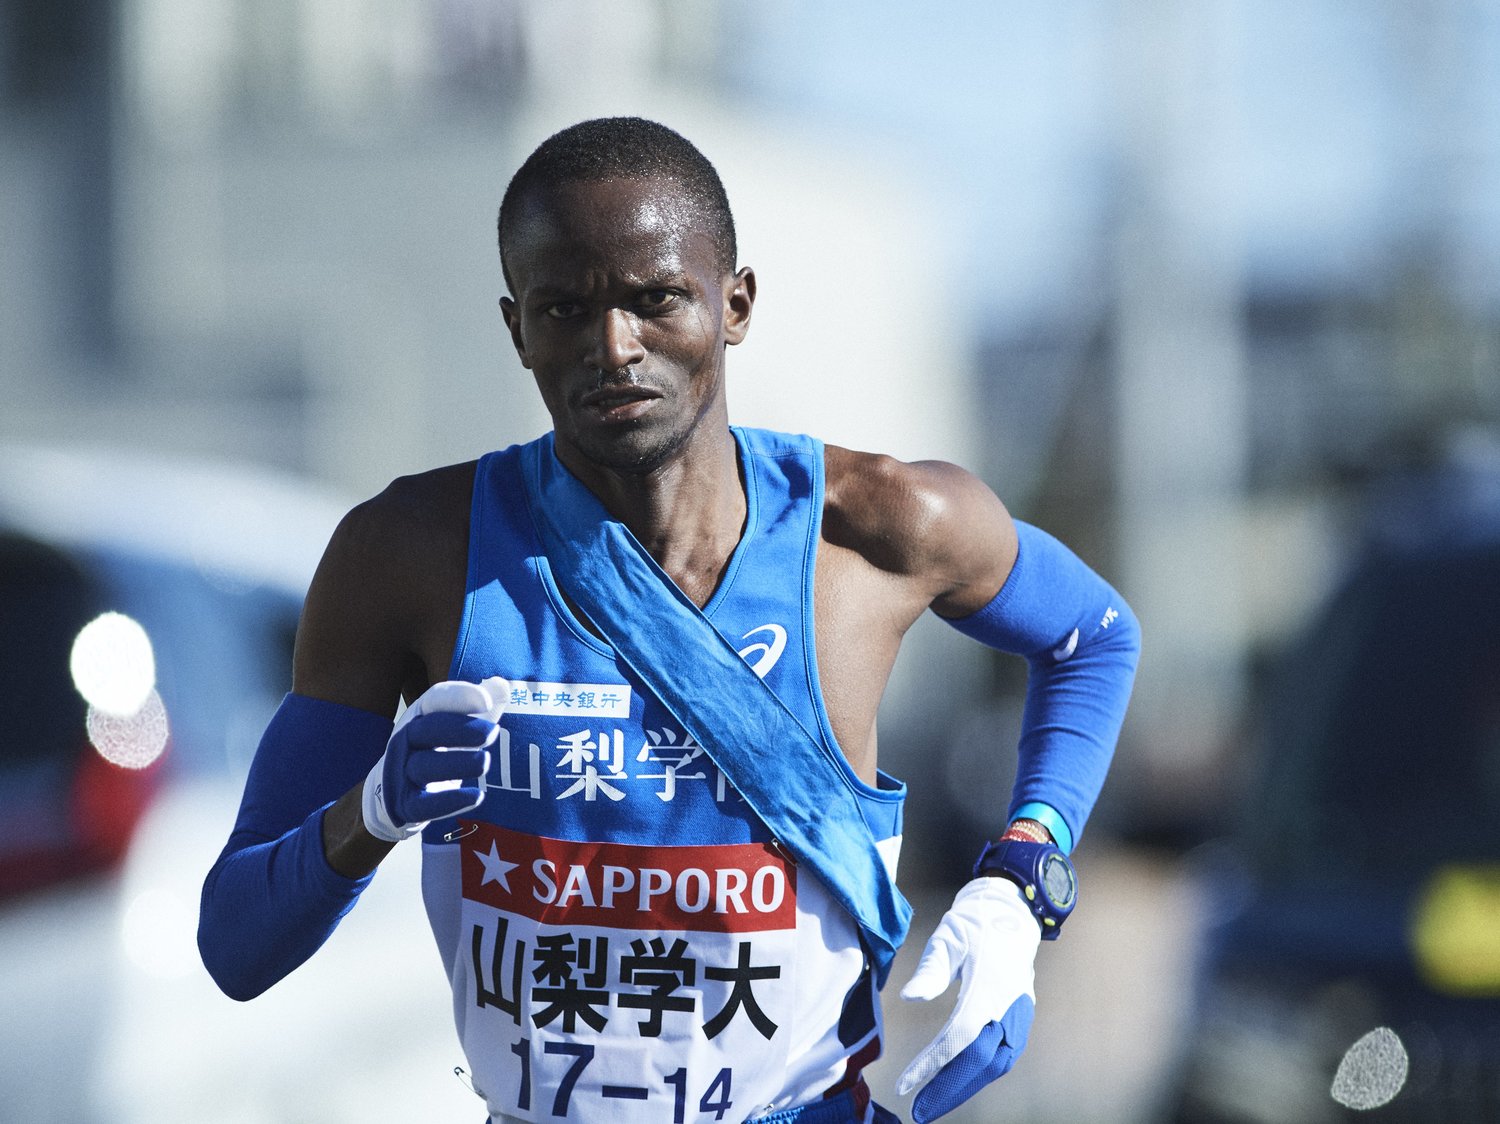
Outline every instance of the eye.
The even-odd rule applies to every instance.
[[[669,310],[677,302],[678,296],[675,290],[664,288],[655,288],[643,291],[637,299],[637,303],[640,308],[649,312],[657,312]]]
[[[555,319],[567,319],[577,315],[582,311],[582,307],[578,302],[566,301],[560,301],[546,306],[543,311],[546,316]]]

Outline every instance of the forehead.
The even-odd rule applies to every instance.
[[[715,245],[705,211],[671,179],[650,177],[567,183],[551,189],[536,189],[523,199],[507,238],[507,265],[516,283],[523,287],[585,273],[623,274],[715,271]]]

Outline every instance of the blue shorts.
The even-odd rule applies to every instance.
[[[746,1124],[863,1124],[866,1118],[863,1108],[869,1106],[874,1124],[902,1124],[897,1116],[879,1105],[870,1103],[868,1088],[861,1078],[858,1084],[831,1098],[805,1105],[779,1111],[767,1116],[757,1117]]]

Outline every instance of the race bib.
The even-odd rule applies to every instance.
[[[613,1124],[718,1122],[756,1115],[777,1095],[784,1078],[795,996],[796,868],[764,843],[670,847],[554,840],[473,821],[462,821],[461,921],[456,972],[469,1008],[461,1022],[474,1081],[492,1111],[530,1121],[609,1121]]]

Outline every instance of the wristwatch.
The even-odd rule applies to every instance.
[[[1018,885],[1028,906],[1041,925],[1043,940],[1056,940],[1063,924],[1077,903],[1078,887],[1076,872],[1066,854],[1053,843],[1014,839],[1003,839],[988,844],[981,852],[972,869],[975,877],[990,875],[1007,877]]]

